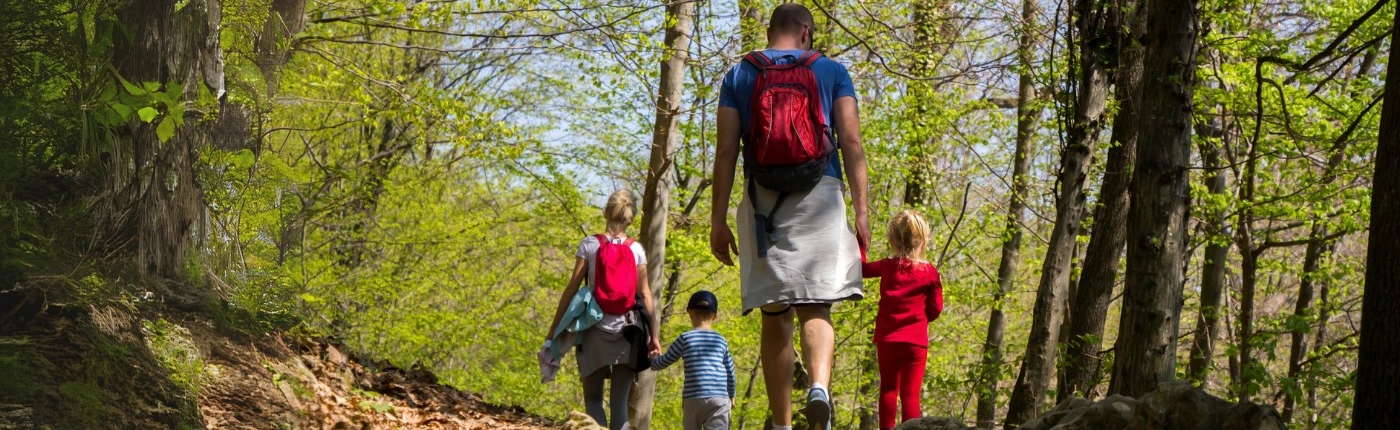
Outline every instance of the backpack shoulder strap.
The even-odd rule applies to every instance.
[[[768,69],[774,65],[773,61],[760,51],[752,51],[744,57],[744,61],[751,64],[760,70]]]
[[[822,53],[818,51],[812,50],[803,53],[801,57],[799,57],[796,63],[806,67],[810,67],[823,57]]]
[[[596,234],[594,236],[599,243],[599,247],[601,248],[604,244],[610,243],[610,239],[604,234]]]
[[[632,238],[628,237],[630,238],[625,239],[624,244],[623,242],[622,246],[626,247],[630,250],[631,245],[635,242]]]

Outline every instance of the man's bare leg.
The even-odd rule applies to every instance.
[[[804,411],[811,423],[813,429],[825,429],[831,418],[832,408],[829,387],[834,357],[834,330],[830,318],[830,307],[825,305],[807,305],[796,307],[798,319],[801,325],[802,334],[801,339],[803,357],[808,366],[811,379],[814,387],[819,386],[824,389],[823,399],[814,403],[813,393],[809,391],[804,398],[808,406]],[[815,422],[827,419],[826,423]]]
[[[776,305],[760,309],[766,311],[762,317],[761,342],[760,353],[768,401],[773,425],[780,426],[790,426],[792,422],[791,391],[794,368],[795,352],[793,344],[794,323],[792,309],[786,305]],[[770,312],[783,312],[778,315],[771,315]]]

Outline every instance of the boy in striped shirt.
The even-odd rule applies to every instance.
[[[726,430],[730,428],[730,413],[735,395],[735,366],[725,338],[711,328],[718,315],[717,299],[712,292],[702,290],[691,295],[687,308],[693,329],[682,334],[672,342],[665,354],[657,354],[652,357],[652,368],[659,371],[680,360],[684,359],[683,430]]]

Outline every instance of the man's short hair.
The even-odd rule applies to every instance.
[[[815,27],[813,15],[807,7],[797,3],[785,3],[774,9],[769,22],[769,32],[774,33],[796,33],[801,31],[805,27],[811,28],[815,33]]]

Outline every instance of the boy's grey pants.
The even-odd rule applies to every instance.
[[[683,430],[730,430],[731,399],[722,397],[709,397],[706,398],[683,399]]]

